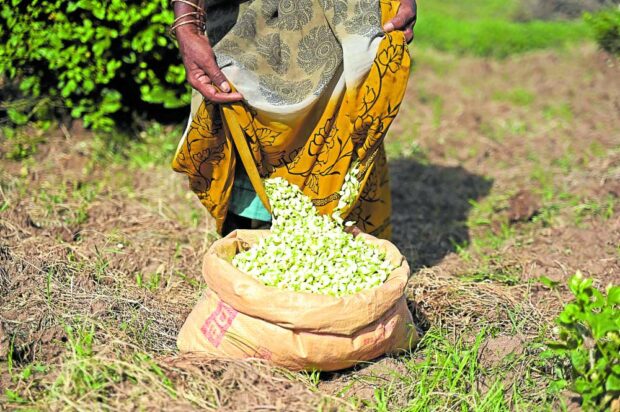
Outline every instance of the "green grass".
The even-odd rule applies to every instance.
[[[513,20],[520,6],[518,0],[476,0],[470,1],[446,0],[448,1],[421,3],[418,10],[418,23],[416,27],[416,44],[423,47],[431,47],[443,51],[458,54],[470,54],[486,57],[506,57],[511,55],[540,49],[561,47],[593,38],[591,31],[583,21],[543,21],[517,22]]]
[[[468,1],[456,0],[444,0],[440,2],[419,2],[418,7],[418,14],[423,15],[429,13],[440,13],[448,17],[461,20],[490,19],[501,19],[508,20],[512,18],[518,9],[519,5],[519,0],[472,0]]]
[[[550,22],[536,21],[520,23],[502,19],[494,19],[486,18],[478,20],[465,20],[430,11],[421,12],[416,30],[416,42],[419,46],[430,47],[443,51],[458,54],[470,54],[478,56],[504,58],[511,55],[540,49],[557,48],[583,41],[591,38],[590,30],[582,21],[564,21]]]
[[[500,359],[483,362],[484,341],[493,338],[494,332],[483,327],[475,336],[466,337],[462,335],[455,338],[451,330],[433,327],[426,333],[412,357],[403,360],[405,370],[393,371],[391,377],[384,377],[369,376],[365,378],[366,383],[375,386],[373,399],[363,401],[361,406],[376,412],[390,411],[413,412],[445,410],[476,411],[491,411],[526,410],[531,407],[541,410],[550,410],[552,405],[556,400],[556,394],[550,393],[542,383],[550,382],[550,375],[540,376],[519,376],[516,382],[510,375],[516,369],[532,362],[543,370],[546,366],[542,360],[525,356],[524,352],[539,352],[542,346],[535,340],[526,344],[524,348],[517,348]]]

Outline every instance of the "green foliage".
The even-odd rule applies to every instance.
[[[609,409],[612,401],[620,396],[620,286],[608,286],[607,297],[593,286],[593,279],[585,279],[578,273],[569,280],[569,287],[575,298],[572,302],[568,303],[557,319],[559,326],[559,342],[549,343],[551,353],[564,357],[571,362],[574,378],[573,389],[582,396],[584,410],[604,411]],[[566,383],[561,380],[560,385]]]
[[[588,38],[590,34],[586,25],[579,21],[565,21],[551,22],[535,21],[520,23],[514,22],[499,18],[484,18],[477,20],[468,20],[450,17],[438,12],[420,10],[419,23],[416,27],[416,42],[420,45],[433,47],[439,50],[460,54],[471,54],[479,56],[504,58],[513,54],[554,47],[561,47],[567,44],[578,42]]]
[[[446,331],[434,328],[427,332],[418,346],[418,350],[423,353],[423,357],[409,360],[406,364],[407,372],[401,376],[406,388],[406,397],[409,401],[407,407],[402,409],[408,412],[413,412],[433,410],[457,410],[496,411],[508,410],[505,388],[499,376],[490,377],[485,391],[480,390],[477,380],[484,372],[480,360],[481,348],[484,340],[488,334],[486,330],[481,330],[472,342],[465,342],[462,337],[452,343]],[[380,405],[382,397],[376,396],[376,403]],[[374,410],[395,410],[384,408],[377,408]]]
[[[606,10],[593,14],[586,14],[584,18],[593,31],[596,39],[601,48],[610,53],[615,55],[620,56],[620,6]]]
[[[150,105],[166,108],[180,108],[189,102],[183,67],[180,63],[176,47],[166,33],[166,28],[174,18],[168,0],[70,0],[10,0],[0,5],[0,72],[13,84],[19,84],[18,104],[2,106],[12,123],[21,124],[38,115],[43,108],[35,104],[42,98],[49,96],[48,106],[57,112],[68,112],[73,118],[83,118],[86,125],[99,129],[110,129],[114,124],[112,115],[144,110]]]

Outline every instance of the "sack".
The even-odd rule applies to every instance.
[[[241,250],[245,250],[270,232],[266,230],[238,230],[214,243],[204,258],[203,275],[209,288],[188,317],[179,334],[177,344],[180,351],[198,353],[208,356],[239,359],[248,358],[262,358],[292,370],[312,369],[330,371],[347,368],[361,361],[368,361],[385,354],[409,349],[419,340],[404,295],[404,289],[410,272],[407,262],[392,243],[364,234],[359,235],[385,250],[388,258],[398,266],[381,286],[342,297],[288,291],[264,285],[254,278],[236,269],[230,261]]]

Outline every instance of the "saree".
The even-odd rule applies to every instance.
[[[172,162],[173,169],[188,176],[190,186],[215,220],[219,233],[228,212],[237,162],[241,162],[257,195],[266,209],[270,210],[262,179],[282,177],[299,187],[311,200],[320,213],[331,214],[338,203],[346,174],[354,169],[361,184],[355,200],[344,209],[343,217],[357,225],[364,232],[383,238],[391,237],[391,200],[383,138],[399,110],[409,77],[410,59],[403,31],[384,33],[381,26],[396,14],[400,1],[380,0],[255,0],[251,1],[207,1],[207,32],[219,65],[232,87],[244,95],[244,101],[230,104],[212,104],[194,90],[189,121]]]

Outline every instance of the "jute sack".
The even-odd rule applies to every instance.
[[[266,230],[239,230],[215,242],[206,254],[203,264],[203,275],[209,288],[188,317],[179,334],[177,344],[180,351],[196,353],[212,357],[241,359],[246,358],[262,358],[292,370],[313,369],[329,371],[350,367],[358,362],[371,360],[381,355],[410,349],[418,339],[404,295],[404,290],[409,274],[409,265],[392,243],[364,234],[360,235],[386,251],[387,257],[397,266],[383,285],[348,296],[340,297],[288,291],[264,285],[254,278],[236,269],[230,262],[240,250],[245,250],[270,232]]]

